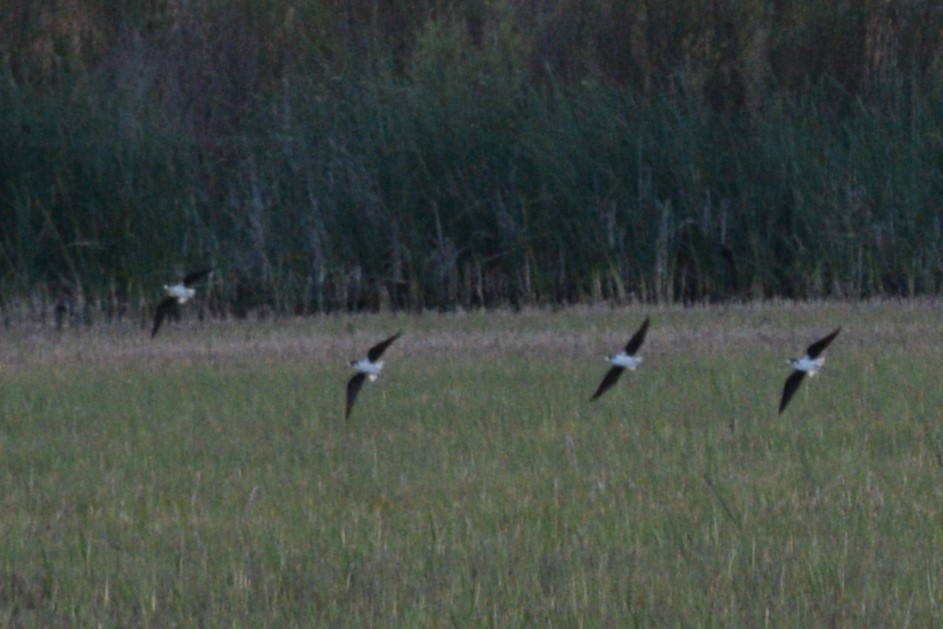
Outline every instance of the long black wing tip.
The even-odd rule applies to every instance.
[[[785,380],[778,413],[781,416],[785,409],[798,389],[805,375],[805,372],[799,371],[795,371]]]
[[[816,358],[820,353],[826,349],[842,330],[842,326],[840,326],[826,336],[820,339],[809,346],[806,353],[811,358]]]
[[[366,377],[366,374],[358,372],[349,379],[347,384],[346,393],[345,420],[349,418],[358,394]]]
[[[369,349],[367,356],[370,361],[374,362],[379,359],[388,347],[402,335],[402,329],[395,334],[378,343]]]
[[[170,311],[176,306],[176,299],[173,297],[167,297],[160,302],[156,311],[152,331],[150,338],[154,338],[159,330],[163,321],[168,313]]]
[[[625,350],[628,355],[634,355],[641,347],[646,337],[650,322],[650,316],[647,316],[636,332],[628,342],[625,347]]]
[[[183,279],[183,285],[188,286],[202,279],[208,275],[213,271],[213,267],[208,268],[199,270],[199,271],[192,272],[185,275]]]
[[[620,367],[613,367],[607,371],[592,397],[588,400],[591,402],[596,400],[613,387],[620,377],[624,369]]]

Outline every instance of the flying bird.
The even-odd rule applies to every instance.
[[[155,336],[164,320],[169,316],[179,317],[179,305],[183,304],[193,298],[196,292],[192,285],[204,278],[210,273],[212,269],[204,269],[186,275],[181,281],[173,285],[163,285],[167,295],[159,304],[155,316],[151,337]]]
[[[623,351],[606,358],[613,365],[605,375],[595,392],[590,401],[596,400],[598,398],[616,383],[626,368],[634,371],[642,361],[641,357],[635,355],[643,343],[649,326],[649,318],[646,318],[640,327],[627,343]]]
[[[356,398],[366,378],[374,382],[383,368],[383,361],[379,359],[387,348],[401,335],[401,331],[370,348],[365,358],[351,361],[350,365],[356,372],[347,383],[347,390],[345,419],[349,417]]]
[[[779,407],[779,414],[782,414],[790,400],[798,389],[806,373],[811,377],[815,376],[825,363],[825,357],[820,355],[841,331],[841,326],[827,336],[809,345],[804,356],[798,359],[791,359],[787,361],[794,369],[793,373],[787,378],[785,382]]]

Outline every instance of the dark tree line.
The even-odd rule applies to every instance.
[[[4,310],[123,315],[147,312],[176,273],[211,263],[217,270],[206,307],[211,314],[243,316],[255,310],[301,313],[382,308],[418,309],[631,300],[696,302],[779,296],[798,298],[936,294],[943,283],[940,201],[943,166],[943,5],[934,2],[718,1],[713,2],[577,0],[548,3],[445,0],[403,3],[358,0],[262,3],[242,1],[127,3],[7,0],[0,21],[0,199],[0,293]]]

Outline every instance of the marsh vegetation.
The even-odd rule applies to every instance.
[[[211,264],[220,270],[211,308],[215,314],[310,313],[390,307],[408,309],[599,302],[701,302],[773,297],[800,298],[936,294],[943,282],[943,237],[939,209],[943,122],[941,103],[943,5],[932,1],[837,3],[825,0],[720,2],[571,0],[543,5],[515,0],[427,0],[405,4],[361,0],[138,2],[8,0],[0,24],[0,163],[0,293],[7,316],[28,318],[68,293],[88,316],[118,317],[152,307],[156,288],[175,272]]]

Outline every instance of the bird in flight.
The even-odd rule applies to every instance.
[[[596,400],[598,398],[616,383],[626,368],[634,371],[642,361],[641,357],[635,355],[643,343],[649,326],[649,318],[646,318],[640,327],[627,343],[624,350],[606,359],[613,365],[605,375],[595,392],[590,401]]]
[[[181,281],[173,285],[163,285],[167,295],[159,304],[155,315],[151,338],[155,336],[164,320],[169,316],[179,317],[179,305],[183,304],[193,298],[196,292],[192,285],[206,277],[212,269],[204,269],[186,275]]]
[[[365,358],[351,361],[350,365],[356,372],[347,383],[347,390],[345,419],[349,417],[356,398],[366,378],[374,382],[383,368],[383,361],[379,360],[386,349],[401,335],[401,331],[370,348]]]
[[[787,378],[785,382],[779,407],[779,414],[782,414],[790,400],[798,389],[806,373],[811,377],[815,376],[825,363],[825,357],[820,355],[841,331],[841,326],[825,337],[809,345],[804,356],[798,359],[791,359],[787,361],[794,369],[793,373]]]

